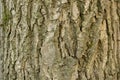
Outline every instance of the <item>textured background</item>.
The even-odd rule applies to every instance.
[[[3,77],[0,80],[120,80],[120,22],[120,0],[0,0],[0,58],[0,78]]]

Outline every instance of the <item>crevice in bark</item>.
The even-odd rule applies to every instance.
[[[29,0],[27,8],[27,17],[26,21],[27,19],[27,24],[30,30],[32,31],[31,21],[32,15],[32,5],[33,7],[32,3],[33,5],[33,0]]]
[[[18,11],[19,13],[18,12],[19,16],[18,21],[16,25],[17,27],[19,25],[22,18],[22,6],[21,4]]]
[[[59,26],[59,30],[58,43],[58,47],[60,51],[61,57],[62,59],[62,55],[63,53],[62,54],[61,42],[63,41],[61,35],[62,27],[62,23],[60,23]]]

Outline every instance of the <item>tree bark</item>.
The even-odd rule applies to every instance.
[[[0,60],[0,80],[120,80],[120,35],[119,37],[120,31],[120,0],[0,0]]]

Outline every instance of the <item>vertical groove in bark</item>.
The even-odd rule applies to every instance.
[[[18,1],[12,0],[2,0],[2,9],[0,13],[2,13],[2,17],[0,17],[0,56],[3,62],[0,62],[3,66],[0,66],[0,72],[3,68],[3,72],[0,75],[3,75],[3,80],[114,80],[119,80],[120,78],[120,38],[119,34],[120,32],[120,4],[119,0],[61,0],[16,0]],[[1,5],[0,8],[1,9]]]

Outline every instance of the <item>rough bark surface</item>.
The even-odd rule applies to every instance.
[[[0,0],[0,80],[120,80],[120,0]]]

